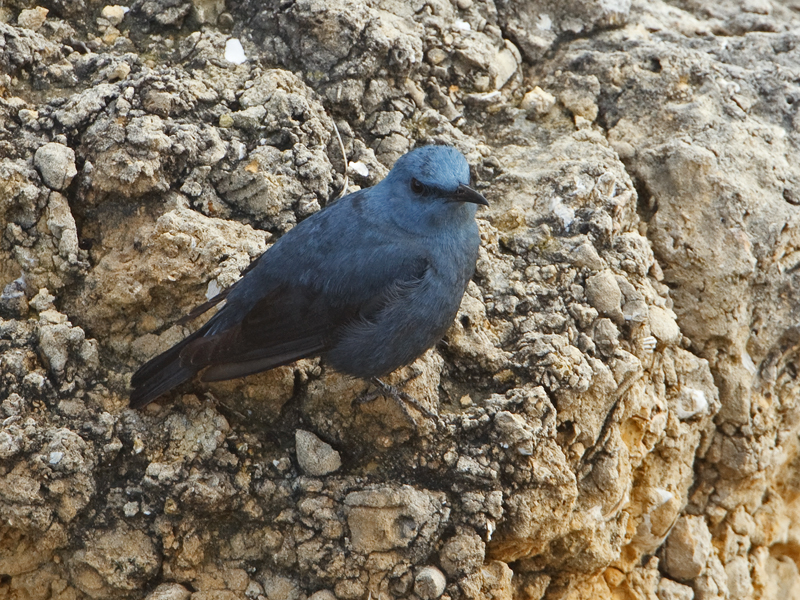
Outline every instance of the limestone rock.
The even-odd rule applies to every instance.
[[[478,570],[483,562],[485,554],[485,544],[476,533],[465,532],[456,535],[447,540],[439,554],[440,562],[448,575],[455,578],[460,576],[472,574]]]
[[[414,591],[418,596],[424,600],[434,600],[443,594],[446,586],[446,579],[440,570],[435,567],[427,566],[420,569],[415,576],[414,585]]]
[[[348,494],[344,503],[348,507],[347,520],[351,535],[351,545],[355,551],[366,554],[385,551],[409,548],[418,554],[424,548],[429,548],[448,513],[447,509],[441,504],[441,498],[434,494],[420,492],[407,486],[398,487],[382,486]]]
[[[694,591],[691,587],[681,584],[669,579],[662,578],[659,583],[657,591],[658,600],[694,600],[695,595]]]
[[[156,587],[151,593],[146,596],[146,600],[188,600],[191,594],[184,586],[176,583],[163,583]]]
[[[51,142],[39,147],[34,156],[34,163],[41,175],[43,180],[47,186],[55,190],[63,190],[67,188],[77,173],[75,162],[75,154],[72,149],[62,144]]]
[[[664,561],[667,573],[679,580],[690,581],[696,578],[704,569],[709,556],[713,550],[711,543],[711,535],[702,517],[685,516],[680,518],[675,525],[666,543]]]
[[[699,2],[324,1],[150,0],[91,9],[84,0],[51,0],[47,13],[25,1],[0,10],[0,527],[0,596],[125,598],[275,598],[543,598],[793,598],[800,586],[796,560],[798,395],[800,207],[798,86],[800,18],[789,4],[762,0]],[[195,379],[140,412],[127,409],[128,378],[143,362],[192,333],[207,317],[179,323],[193,308],[229,287],[276,238],[348,190],[374,185],[403,151],[425,143],[453,143],[470,161],[472,182],[491,202],[478,213],[482,240],[476,274],[443,342],[388,378],[439,416],[436,421],[383,397],[363,406],[352,403],[369,385],[332,371],[322,358],[310,358],[244,379],[210,384]],[[309,430],[335,446],[301,443]],[[226,54],[239,41],[246,53]]]
[[[21,27],[27,28],[36,31],[43,25],[47,17],[49,10],[42,7],[36,7],[32,9],[25,9],[21,11],[17,19],[17,23]]]
[[[302,470],[307,474],[313,476],[320,476],[335,472],[341,467],[341,459],[338,452],[311,432],[298,429],[295,434],[296,446],[298,462]]]

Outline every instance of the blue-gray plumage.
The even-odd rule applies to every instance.
[[[239,282],[187,316],[192,319],[225,299],[225,305],[200,329],[172,348],[143,365],[132,377],[130,405],[140,408],[201,371],[204,382],[231,379],[270,369],[305,357],[321,355],[336,371],[366,379],[378,378],[415,360],[442,337],[455,317],[467,285],[474,272],[480,240],[475,218],[477,204],[488,205],[484,197],[469,187],[469,166],[460,151],[448,146],[426,146],[400,157],[386,178],[374,187],[349,194],[298,224],[255,261]]]

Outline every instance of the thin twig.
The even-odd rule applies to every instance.
[[[343,159],[344,163],[344,186],[339,194],[336,199],[343,197],[346,193],[348,188],[349,181],[348,176],[348,162],[344,145],[339,131],[334,119],[331,119],[333,124],[334,130],[336,134],[342,154]]]

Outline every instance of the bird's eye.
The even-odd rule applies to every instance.
[[[414,178],[412,178],[410,183],[412,191],[416,194],[422,194],[424,190],[424,186],[421,182]]]

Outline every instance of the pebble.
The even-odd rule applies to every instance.
[[[121,23],[129,9],[127,7],[116,5],[109,5],[102,7],[101,16],[108,21],[111,25],[115,27]]]
[[[226,43],[224,56],[226,60],[236,65],[242,64],[247,61],[247,58],[241,43],[239,39],[235,38],[230,38]]]
[[[614,317],[621,316],[621,311],[620,307],[622,298],[622,294],[618,284],[613,274],[610,270],[605,270],[586,279],[586,294],[590,304],[602,314]]]
[[[711,536],[703,517],[695,516],[683,516],[677,522],[670,534],[665,547],[663,567],[667,575],[682,581],[690,581],[697,577],[704,569],[709,555],[713,550]]]
[[[315,476],[322,476],[337,471],[341,466],[341,459],[339,453],[329,445],[310,432],[303,430],[296,430],[296,444],[297,458],[301,469],[308,475]]]
[[[494,68],[496,73],[494,83],[494,87],[497,91],[502,88],[516,72],[518,67],[518,63],[514,54],[509,48],[503,48],[494,56]]]
[[[435,567],[431,566],[426,566],[419,570],[415,579],[414,592],[423,600],[434,600],[440,597],[444,593],[446,585],[446,579],[443,573]]]
[[[695,597],[694,590],[690,587],[666,578],[662,578],[659,583],[657,591],[657,596],[659,600],[691,600]]]
[[[67,188],[77,173],[75,162],[75,153],[71,148],[58,143],[50,142],[38,148],[34,156],[34,164],[46,185],[55,190],[63,190]]]
[[[360,161],[351,162],[348,164],[350,170],[356,174],[362,177],[369,177],[369,169],[367,165]]]
[[[22,10],[17,19],[18,26],[36,31],[44,24],[49,10],[41,7],[34,7],[36,8]]]
[[[536,117],[540,117],[546,114],[552,109],[556,102],[555,96],[543,90],[538,85],[524,95],[520,104],[520,108],[526,111]]]
[[[188,600],[191,594],[185,587],[177,583],[162,583],[155,588],[146,598],[146,600]]]

